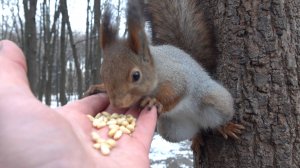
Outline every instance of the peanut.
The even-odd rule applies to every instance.
[[[109,129],[108,136],[110,137],[114,137],[114,136],[119,129],[120,128],[114,128],[110,130]]]
[[[111,148],[116,146],[116,141],[113,139],[109,139],[104,142],[108,144],[112,147]]]
[[[109,113],[105,111],[101,113],[102,115],[107,117],[110,116],[110,113]]]
[[[115,125],[111,124],[113,125],[109,125],[109,129],[111,129],[115,128],[119,129],[120,126],[119,125]]]
[[[116,113],[114,113],[110,116],[113,118],[118,118],[120,116]]]
[[[100,128],[105,127],[107,123],[98,119],[94,119],[93,124],[93,126],[99,129]]]
[[[131,132],[129,129],[124,126],[121,126],[120,129],[123,133],[128,134],[132,133]]]
[[[97,142],[100,138],[99,134],[95,132],[92,132],[91,135],[93,141]]]
[[[119,130],[114,134],[113,138],[116,140],[120,139],[121,135],[122,137],[123,132],[120,130]]]
[[[93,148],[100,150],[101,153],[106,156],[109,155],[110,152],[117,144],[116,140],[119,140],[122,136],[124,134],[130,134],[134,131],[136,123],[136,119],[131,115],[118,114],[116,113],[111,114],[105,111],[101,113],[99,113],[94,117],[90,115],[87,115],[88,119],[92,122],[93,127],[97,128],[98,129],[102,128],[106,126],[109,128],[108,135],[111,138],[105,139],[101,138],[99,134],[96,132],[92,132],[91,135],[93,142],[94,140]]]
[[[126,128],[130,130],[132,133],[135,127],[135,125],[131,124],[129,125],[127,125]]]
[[[100,145],[101,147],[100,143],[97,143],[93,144],[93,147],[96,149],[100,149]]]
[[[117,120],[113,119],[110,120],[105,124],[110,125],[116,125],[117,124]]]
[[[92,122],[94,121],[94,117],[90,115],[87,115],[88,119]]]
[[[94,117],[97,119],[102,115],[99,113]]]
[[[110,151],[110,146],[106,143],[101,143],[100,146],[100,150],[103,155],[109,155]]]
[[[122,123],[123,122],[127,120],[124,118],[118,118],[117,120],[117,124],[121,125]]]

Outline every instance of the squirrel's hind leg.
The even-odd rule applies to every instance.
[[[234,122],[230,122],[226,124],[225,125],[220,127],[219,129],[218,127],[218,131],[222,134],[225,139],[229,138],[228,137],[228,136],[235,139],[239,139],[238,133],[239,134],[243,133],[241,132],[246,128],[242,125],[233,123]]]

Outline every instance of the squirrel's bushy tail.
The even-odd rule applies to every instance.
[[[205,68],[208,72],[212,73],[215,71],[217,55],[215,44],[215,40],[214,35],[212,31],[208,26],[204,17],[197,3],[197,0],[149,0],[146,4],[146,17],[149,22],[152,34],[152,43],[155,45],[170,44],[175,46],[183,50],[189,54]]]

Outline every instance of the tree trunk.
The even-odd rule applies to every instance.
[[[56,54],[56,49],[58,34],[58,29],[57,22],[59,18],[60,13],[60,9],[61,10],[59,5],[57,5],[58,1],[59,0],[56,0],[55,6],[59,6],[54,8],[57,10],[55,10],[53,22],[49,36],[49,40],[48,44],[47,51],[49,50],[49,57],[47,67],[48,72],[46,73],[48,74],[47,76],[45,92],[45,101],[47,105],[50,105],[51,103],[51,97],[53,93],[52,91],[53,79],[52,77],[53,75],[54,58]]]
[[[82,73],[80,65],[80,59],[78,55],[77,49],[74,41],[73,34],[69,20],[67,22],[68,32],[70,40],[70,45],[71,47],[74,60],[76,72],[77,78],[77,93],[79,98],[81,98],[83,94],[82,88],[83,89],[82,83],[83,83]]]
[[[213,22],[217,36],[218,46],[220,52],[219,61],[218,74],[219,78],[231,92],[235,98],[236,111],[235,120],[243,124],[246,129],[239,140],[224,140],[221,136],[211,135],[207,135],[204,139],[205,145],[202,152],[196,152],[201,154],[195,155],[195,167],[220,167],[224,168],[231,167],[251,168],[266,167],[295,168],[300,167],[300,96],[299,88],[300,66],[300,47],[299,43],[300,37],[300,31],[299,27],[300,23],[300,0],[289,0],[285,1],[277,0],[270,1],[252,0],[232,0],[228,1],[222,0],[200,0],[207,14]]]
[[[20,26],[19,30],[17,30],[21,32],[19,33],[17,33],[18,39],[18,41],[22,48],[23,48],[25,42],[24,41],[24,35],[25,37],[24,33],[24,29],[23,20],[21,19],[20,10],[19,0],[17,0],[16,4],[17,3],[16,7],[17,5],[17,12],[18,22]]]
[[[36,10],[37,0],[23,0],[24,11],[25,17],[25,33],[24,31],[25,38],[24,47],[24,52],[26,56],[27,65],[28,69],[28,75],[30,86],[34,94],[37,94],[38,90],[37,91],[38,85],[38,78],[37,63],[38,65],[37,58],[37,49],[36,28],[36,19],[35,21]]]
[[[84,88],[86,89],[91,85],[90,72],[91,67],[90,62],[90,56],[89,52],[90,40],[90,21],[89,23],[90,15],[90,0],[87,0],[86,18],[86,24],[85,41],[85,69],[84,78],[85,84]]]
[[[61,11],[63,20],[65,20],[66,26],[67,26],[70,43],[71,49],[72,49],[72,53],[74,60],[77,77],[77,82],[78,80],[77,87],[78,98],[82,97],[82,81],[83,83],[82,75],[82,71],[81,71],[79,59],[76,47],[73,36],[73,31],[72,33],[71,25],[69,19],[68,10],[66,0],[61,0]]]
[[[59,84],[60,86],[59,93],[59,97],[61,105],[63,105],[67,103],[66,92],[65,84],[66,84],[66,48],[66,38],[65,40],[66,34],[65,35],[66,31],[65,29],[66,25],[66,18],[64,17],[62,17],[61,29],[60,44],[60,75],[59,80],[60,80]],[[61,0],[60,3],[61,3],[65,0]],[[59,4],[61,5],[63,4]]]
[[[92,63],[92,78],[93,84],[96,84],[100,82],[100,75],[101,57],[103,56],[101,56],[99,32],[100,25],[101,11],[101,0],[94,0],[94,26],[92,34],[96,37],[93,41],[94,49],[93,55],[91,59]]]

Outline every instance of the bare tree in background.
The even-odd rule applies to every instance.
[[[24,39],[25,35],[24,34],[24,24],[21,18],[20,11],[20,5],[19,0],[17,0],[16,4],[17,8],[17,18],[19,25],[19,27],[17,27],[16,32],[18,40],[18,43],[22,46],[24,46],[24,42],[25,44]]]
[[[55,9],[53,21],[52,25],[51,26],[50,11],[50,0],[43,0],[42,7],[41,6],[42,12],[42,24],[40,25],[43,29],[43,38],[39,41],[43,41],[44,52],[40,55],[42,56],[43,55],[42,67],[41,72],[41,83],[39,91],[39,99],[42,99],[42,97],[45,97],[45,103],[50,106],[51,100],[52,86],[53,67],[55,52],[55,50],[58,32],[57,34],[57,22],[59,18],[60,10],[58,6],[58,0],[56,0],[55,5]]]
[[[20,0],[9,1],[1,0],[1,8],[11,12],[11,15],[7,13],[1,17],[1,39],[6,38],[17,42],[24,51],[28,65],[28,74],[31,87],[36,96],[41,100],[45,100],[46,104],[50,105],[51,101],[51,96],[58,93],[54,86],[64,81],[62,74],[56,75],[54,70],[58,70],[61,74],[63,70],[60,65],[61,61],[66,67],[70,60],[75,67],[76,76],[68,70],[66,75],[71,75],[77,81],[73,83],[76,89],[71,91],[70,89],[66,92],[72,92],[81,97],[83,90],[93,83],[99,83],[100,79],[101,53],[99,38],[99,31],[101,16],[101,9],[104,3],[100,0],[88,1],[86,10],[87,16],[85,38],[83,34],[74,37],[69,18],[67,0],[55,0],[57,1],[43,0],[38,1],[24,0],[21,3]],[[116,23],[120,24],[120,5],[122,1],[118,0],[115,4],[117,17]],[[65,30],[64,45],[68,50],[61,51],[62,43],[61,45],[62,34],[61,30]],[[63,52],[66,52],[66,65],[63,60],[60,60]],[[61,28],[63,19],[66,25],[65,29]],[[22,13],[24,9],[25,19],[23,19]],[[79,48],[84,48],[84,51],[78,51]],[[84,78],[82,73],[84,70]],[[59,86],[64,86],[60,84]]]
[[[66,92],[65,83],[66,85],[66,64],[67,66],[66,59],[66,25],[67,19],[66,17],[62,17],[60,37],[60,61],[59,82],[59,98],[61,105],[63,105],[67,103]],[[62,9],[66,8],[63,6],[66,6],[66,0],[60,0],[60,8]]]
[[[99,30],[100,26],[101,12],[101,0],[94,0],[94,25],[92,33],[93,36],[96,37],[94,41],[93,39],[94,52],[92,55],[92,68],[91,66],[92,70],[91,72],[92,82],[95,84],[100,82],[100,75],[101,57],[102,57],[100,49]]]
[[[82,89],[82,85],[83,81],[81,68],[80,67],[79,58],[75,43],[71,26],[69,19],[68,10],[66,2],[66,0],[61,0],[61,7],[62,17],[66,22],[67,27],[68,31],[69,38],[72,51],[72,53],[74,60],[77,77],[77,91],[79,99],[81,97],[83,92]]]
[[[91,81],[90,73],[91,74],[90,70],[91,65],[90,50],[90,32],[90,14],[91,11],[90,0],[87,0],[87,4],[86,13],[87,17],[86,18],[86,24],[85,41],[85,73],[84,77],[85,83],[85,88],[86,88],[92,84]]]
[[[38,64],[37,57],[37,43],[36,34],[37,36],[36,27],[36,18],[35,20],[36,12],[37,0],[23,0],[23,5],[25,17],[25,27],[24,36],[25,34],[24,41],[24,45],[23,47],[28,67],[28,76],[31,89],[35,95],[38,93],[38,79],[37,62]]]
[[[54,20],[52,25],[47,40],[48,38],[47,44],[49,45],[51,45],[46,47],[44,52],[49,51],[49,55],[48,64],[46,64],[47,70],[48,71],[47,74],[45,90],[45,100],[46,104],[50,105],[51,101],[51,96],[53,93],[52,87],[53,81],[53,76],[54,68],[53,68],[55,60],[55,56],[57,52],[57,42],[59,31],[58,33],[59,26],[58,21],[60,12],[60,8],[58,2],[58,0],[56,0],[55,5],[55,10],[56,8],[54,15]]]

